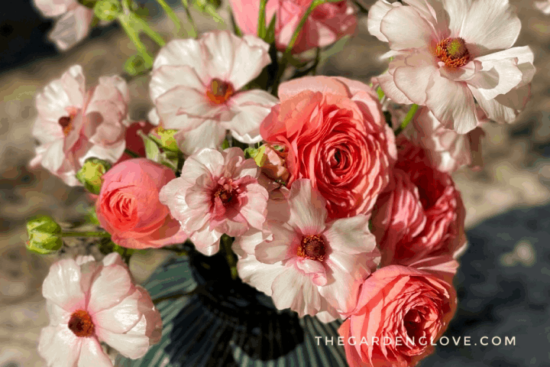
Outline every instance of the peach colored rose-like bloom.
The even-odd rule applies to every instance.
[[[173,40],[162,48],[154,62],[150,90],[151,97],[155,104],[156,110],[151,116],[157,116],[164,128],[179,130],[175,137],[181,149],[188,156],[202,148],[219,148],[226,136],[226,130],[230,130],[234,138],[249,145],[260,141],[259,124],[278,100],[267,92],[262,90],[254,90],[240,91],[243,87],[258,76],[264,67],[271,62],[268,52],[268,44],[253,36],[238,37],[227,31],[205,33],[198,39]]]
[[[262,229],[265,219],[268,196],[267,190],[257,182],[261,172],[253,159],[244,159],[244,152],[238,148],[230,148],[220,152],[212,149],[202,149],[187,159],[182,169],[181,177],[171,181],[161,190],[160,197],[161,202],[168,206],[173,217],[179,220],[183,229],[188,233],[197,250],[208,256],[218,253],[220,238],[224,234],[234,237],[243,235],[251,228]]]
[[[100,342],[104,342],[126,357],[133,359],[141,358],[153,344],[157,343],[161,338],[162,320],[147,291],[141,287],[133,284],[130,273],[118,254],[112,253],[104,258],[102,262],[95,262],[91,256],[60,260],[51,266],[49,273],[43,283],[42,292],[45,298],[50,321],[49,325],[42,330],[39,341],[38,351],[50,367],[113,367],[110,359],[103,351]]]
[[[428,107],[444,127],[464,134],[476,128],[479,124],[476,112],[475,101],[479,104],[489,118],[500,123],[512,123],[528,101],[530,94],[530,84],[535,71],[533,64],[534,55],[529,47],[512,47],[520,32],[521,22],[513,12],[507,0],[404,0],[408,6],[397,3],[391,4],[380,0],[370,9],[368,26],[370,33],[385,42],[389,42],[393,59],[390,63],[388,72],[378,77],[378,81],[387,96],[398,103],[423,105]]]
[[[113,242],[124,247],[137,249],[156,248],[183,242],[187,239],[186,233],[181,229],[178,221],[171,216],[168,207],[159,202],[159,192],[163,186],[176,178],[174,172],[169,168],[144,158],[126,160],[116,165],[103,176],[103,183],[96,205],[97,217],[103,228],[111,234]]]
[[[340,326],[339,333],[343,338],[348,363],[350,367],[412,367],[433,352],[432,342],[435,343],[443,335],[456,310],[456,292],[452,286],[430,274],[408,267],[393,265],[376,270],[363,284],[355,312]]]
[[[100,77],[98,85],[87,91],[85,87],[85,79],[80,66],[76,65],[64,73],[61,78],[53,81],[36,97],[38,116],[33,129],[33,135],[39,142],[36,152],[36,157],[31,161],[31,166],[41,165],[60,178],[71,187],[81,185],[75,175],[87,158],[95,157],[114,163],[122,156],[125,148],[125,135],[129,95],[125,81],[118,76]]]
[[[296,54],[318,47],[328,46],[344,36],[354,34],[357,23],[356,11],[349,1],[344,1],[320,4],[309,16],[292,50]],[[311,4],[313,0],[269,0],[266,7],[266,26],[269,26],[272,17],[276,15],[275,36],[276,47],[283,52],[289,43],[300,21]],[[236,22],[245,34],[257,34],[259,11],[259,1],[243,0],[230,0]]]
[[[59,49],[64,51],[72,47],[83,39],[89,34],[94,13],[94,10],[80,4],[77,0],[34,0],[35,5],[45,17],[56,18],[57,20],[53,29],[49,36]]]
[[[449,268],[446,272],[454,274],[457,265],[451,260],[460,254],[467,242],[464,230],[465,211],[459,191],[455,187],[451,176],[433,167],[424,150],[412,144],[404,138],[399,138],[398,143],[399,157],[393,172],[393,181],[386,192],[380,195],[373,211],[372,227],[382,254],[382,266],[395,264],[412,266],[418,262],[437,257]]]
[[[294,183],[285,200],[269,208],[266,226],[268,231],[256,232],[254,236],[236,244],[236,251],[241,257],[237,265],[240,277],[249,284],[272,297],[277,309],[289,308],[298,313],[300,317],[306,315],[317,316],[322,322],[328,322],[340,317],[340,314],[351,312],[355,306],[360,286],[378,264],[379,256],[374,236],[368,231],[368,217],[363,215],[327,222],[327,211],[325,207],[325,201],[318,191],[313,188],[310,180],[300,179]],[[256,236],[257,245],[253,247],[249,245],[254,241]]]
[[[451,173],[463,166],[468,166],[475,170],[483,168],[483,161],[481,141],[485,134],[481,126],[487,121],[483,116],[483,112],[478,108],[478,121],[480,125],[466,134],[459,134],[454,131],[445,128],[426,107],[422,107],[416,114],[412,122],[412,127],[406,131],[409,135],[411,141],[415,144],[425,149],[428,156],[434,167],[441,171]]]
[[[377,96],[371,88],[361,83],[342,78],[335,78],[319,76],[302,78],[281,84],[279,90],[280,104],[275,106],[263,122],[260,129],[265,142],[285,147],[287,165],[290,175],[288,185],[301,178],[309,178],[314,186],[327,201],[327,207],[330,218],[352,217],[358,214],[368,214],[378,195],[385,187],[389,181],[390,167],[395,155],[394,134],[386,124]]]

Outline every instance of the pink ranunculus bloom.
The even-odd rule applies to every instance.
[[[102,262],[95,262],[91,256],[60,260],[51,266],[49,273],[43,283],[42,292],[45,298],[50,319],[50,324],[42,330],[39,341],[38,351],[50,367],[75,367],[79,366],[112,367],[112,363],[101,347],[100,342],[104,342],[126,357],[133,359],[141,358],[151,346],[161,340],[162,320],[147,291],[141,287],[133,284],[130,273],[118,254],[112,253],[104,258]]]
[[[353,217],[358,214],[368,214],[377,198],[389,181],[391,165],[395,155],[394,133],[386,124],[377,96],[371,88],[364,84],[346,79],[320,76],[296,79],[282,84],[279,89],[280,104],[272,108],[271,112],[262,123],[260,129],[262,136],[266,142],[284,147],[287,154],[286,161],[290,177],[288,183],[289,188],[298,178],[309,178],[314,186],[326,200],[329,218]]]
[[[267,190],[257,182],[260,171],[253,159],[245,159],[243,151],[238,148],[231,148],[221,151],[206,148],[199,151],[187,159],[182,169],[181,177],[171,181],[161,190],[160,197],[161,202],[168,206],[173,217],[179,220],[183,229],[188,233],[197,250],[208,256],[218,253],[220,239],[223,234],[233,237],[244,235],[250,228],[262,229],[265,220],[268,195]]]
[[[536,1],[535,4],[536,8],[543,12],[543,13],[547,15],[550,14],[550,0],[545,0],[543,1]]]
[[[93,9],[91,9],[79,3],[78,0],[34,0],[35,5],[45,17],[53,18],[57,18],[55,25],[49,37],[56,45],[59,49],[64,51],[72,47],[83,39],[89,34],[94,13]]]
[[[475,102],[479,104],[489,118],[500,123],[512,123],[526,104],[530,95],[530,84],[535,71],[533,64],[534,55],[529,47],[512,47],[520,33],[521,22],[513,12],[507,0],[432,0],[420,1],[406,0],[407,6],[397,3],[391,4],[380,0],[370,9],[368,26],[371,34],[388,43],[392,51],[388,54],[393,58],[386,73],[377,78],[386,95],[397,103],[427,106],[443,126],[464,135],[479,125]]]
[[[193,39],[177,40],[172,41],[160,51],[154,63],[150,88],[150,94],[156,108],[155,113],[162,122],[163,128],[180,130],[176,137],[181,150],[188,156],[202,148],[219,148],[226,135],[226,130],[230,130],[234,138],[248,144],[260,142],[259,125],[272,106],[277,103],[277,99],[265,91],[256,89],[244,91],[240,90],[260,74],[263,68],[271,62],[268,52],[268,44],[253,36],[238,37],[226,31],[204,33],[198,40]]]
[[[450,175],[437,170],[431,163],[425,151],[402,137],[398,141],[399,157],[393,172],[393,181],[386,191],[379,197],[372,214],[372,227],[382,254],[382,266],[394,264],[411,266],[436,257],[448,268],[446,273],[455,274],[457,264],[451,260],[458,257],[465,248],[466,240],[464,229],[465,212],[460,193],[456,188]]]
[[[327,2],[316,7],[314,11],[310,14],[292,50],[295,54],[303,52],[316,47],[322,47],[330,45],[346,35],[352,35],[355,31],[357,24],[357,20],[356,11],[350,1],[345,0],[337,2]],[[281,0],[277,13],[275,33],[276,35],[275,40],[278,49],[283,50],[287,47],[297,27],[313,0]]]
[[[125,148],[125,136],[129,97],[126,82],[118,76],[100,77],[98,85],[87,91],[85,87],[85,79],[80,65],[75,65],[63,74],[61,78],[53,81],[36,97],[38,116],[33,129],[33,135],[39,142],[35,157],[31,162],[31,166],[41,165],[60,178],[71,187],[81,185],[75,175],[87,158],[95,157],[114,163],[122,156]]]
[[[428,156],[434,167],[441,171],[451,173],[463,166],[468,166],[474,170],[480,170],[483,166],[482,146],[481,141],[485,134],[481,126],[488,121],[483,115],[485,114],[478,107],[478,127],[463,135],[444,127],[426,107],[422,107],[415,115],[410,128],[405,131],[413,143],[425,149]]]
[[[178,221],[171,216],[168,207],[159,202],[159,193],[162,187],[176,178],[174,172],[169,168],[144,158],[137,158],[124,161],[116,165],[103,176],[103,183],[96,205],[96,211],[98,219],[103,228],[112,235],[112,239],[117,245],[135,249],[156,248],[184,242],[187,238],[187,234],[181,229]]]
[[[277,309],[290,308],[301,316],[307,315],[316,316],[323,322],[329,322],[354,309],[361,284],[377,266],[379,256],[374,236],[368,231],[368,217],[363,215],[327,222],[327,212],[324,199],[318,191],[313,188],[310,180],[300,179],[293,184],[284,203],[288,208],[270,208],[266,225],[269,233],[256,233],[255,239],[258,243],[253,249],[250,245],[254,240],[253,236],[238,244],[241,255],[237,265],[240,277],[250,285],[272,297]]]
[[[433,352],[432,343],[436,343],[446,330],[457,308],[456,293],[452,285],[428,273],[408,267],[393,265],[376,270],[363,284],[356,308],[352,314],[340,327],[339,333],[343,339],[347,360],[350,367],[406,367],[413,366]]]
[[[300,53],[316,47],[322,47],[330,45],[344,36],[354,34],[357,23],[356,11],[349,1],[342,1],[322,4],[317,7],[308,18],[293,48],[293,53]],[[271,19],[276,15],[275,26],[275,39],[277,48],[281,51],[285,50],[297,26],[311,4],[313,0],[269,0],[266,7],[266,28],[270,23]],[[249,0],[230,0],[236,22],[244,34],[257,35],[259,11],[259,1]]]

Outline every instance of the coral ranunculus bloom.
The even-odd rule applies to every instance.
[[[262,123],[260,130],[265,142],[285,147],[286,161],[290,175],[288,187],[299,178],[309,178],[313,186],[326,198],[329,218],[340,218],[369,213],[379,193],[383,191],[389,181],[391,164],[395,156],[394,134],[386,124],[377,96],[371,88],[364,84],[346,79],[319,76],[302,78],[283,83],[279,89],[280,104],[272,108],[271,112]]]
[[[466,236],[464,230],[465,210],[460,193],[456,188],[450,174],[437,170],[431,163],[425,151],[421,148],[412,144],[404,138],[399,138],[398,143],[399,157],[393,173],[393,182],[379,198],[373,211],[372,222],[373,230],[382,253],[382,266],[397,264],[411,266],[418,262],[437,257],[452,268],[446,272],[455,274],[456,264],[451,260],[462,252],[466,243]]]
[[[176,177],[173,171],[169,168],[144,158],[126,160],[117,164],[103,176],[103,183],[99,197],[96,204],[96,213],[101,224],[112,236],[113,242],[124,247],[137,249],[156,248],[183,242],[187,239],[186,233],[181,229],[178,221],[171,216],[168,207],[159,202],[159,192],[161,188]]]
[[[339,332],[343,339],[348,363],[350,367],[412,367],[433,352],[432,343],[436,343],[445,331],[456,310],[456,292],[452,286],[432,275],[409,267],[394,265],[378,269],[363,283],[356,309],[348,319],[341,325]]]

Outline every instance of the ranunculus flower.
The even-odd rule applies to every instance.
[[[129,95],[125,81],[118,76],[100,77],[98,85],[86,92],[85,81],[81,66],[75,65],[63,74],[61,78],[53,81],[36,97],[38,116],[33,129],[33,135],[40,143],[36,150],[36,156],[31,162],[31,166],[41,165],[60,178],[70,186],[82,185],[74,176],[88,157],[95,157],[114,163],[122,156],[125,148],[125,137]]]
[[[378,269],[363,283],[356,309],[350,317],[340,326],[339,333],[343,338],[349,367],[406,367],[413,366],[433,352],[432,342],[435,343],[442,336],[454,314],[457,306],[456,293],[452,286],[432,275],[409,267],[394,265]]]
[[[45,17],[58,19],[49,37],[56,45],[61,50],[67,50],[85,38],[89,34],[94,13],[93,9],[91,9],[79,3],[78,0],[34,0],[35,5]]]
[[[349,1],[345,1],[326,3],[318,6],[309,16],[293,48],[293,53],[300,53],[316,47],[322,47],[330,45],[344,36],[354,34],[357,23],[356,11]],[[273,16],[276,16],[275,36],[276,46],[281,51],[285,50],[300,21],[311,4],[312,0],[269,0],[266,7],[266,27],[268,26]],[[243,0],[231,0],[231,4],[237,24],[243,33],[256,35],[257,31],[259,12],[259,1]]]
[[[329,218],[351,217],[360,214],[368,214],[378,195],[385,187],[388,182],[391,163],[395,154],[394,134],[386,124],[377,96],[371,88],[361,83],[342,78],[335,78],[320,76],[302,78],[281,84],[279,90],[280,104],[272,108],[271,112],[262,123],[260,129],[263,139],[269,143],[285,147],[287,165],[290,175],[288,185],[301,178],[309,178],[314,186],[326,200]]]
[[[410,143],[407,139],[401,137],[398,141],[399,157],[393,172],[393,182],[384,193],[380,195],[373,211],[372,220],[372,227],[382,254],[382,265],[398,264],[403,265],[412,265],[419,261],[439,256],[452,267],[451,274],[456,270],[452,261],[448,261],[459,254],[466,244],[466,238],[464,230],[465,210],[459,192],[456,188],[450,175],[437,170],[431,163],[423,149]]]
[[[51,266],[49,273],[43,284],[42,293],[45,298],[51,324],[42,330],[39,341],[38,351],[50,367],[74,367],[79,366],[112,367],[110,359],[103,351],[100,342],[106,343],[128,358],[135,359],[143,357],[151,345],[157,343],[161,339],[162,320],[147,291],[141,287],[133,284],[130,273],[118,254],[114,253],[105,257],[102,262],[95,262],[91,256],[60,260]]]
[[[393,59],[390,63],[388,72],[377,78],[385,94],[397,103],[426,105],[445,127],[464,134],[476,128],[479,123],[476,113],[475,101],[479,104],[489,118],[500,123],[513,123],[530,96],[530,84],[535,71],[533,64],[534,55],[529,47],[518,47],[512,48],[520,32],[521,22],[513,12],[507,0],[461,0],[449,1],[427,0],[422,2],[406,0],[407,6],[397,3],[392,4],[379,0],[369,11],[369,31],[383,42],[389,42]]]
[[[202,149],[187,159],[182,169],[181,177],[171,181],[161,190],[160,198],[161,202],[168,206],[172,215],[180,221],[182,227],[189,235],[197,250],[208,256],[218,253],[220,238],[224,234],[234,237],[243,235],[251,228],[262,229],[265,219],[268,196],[267,190],[257,182],[260,171],[253,159],[245,159],[243,151],[238,148],[230,148],[220,152],[212,149]]]
[[[230,130],[234,138],[248,144],[260,142],[259,124],[278,100],[264,90],[254,90],[240,91],[243,87],[258,76],[264,67],[271,62],[268,52],[268,44],[253,36],[238,37],[227,31],[205,33],[198,39],[173,40],[160,51],[154,63],[150,88],[150,95],[156,106],[156,113],[164,128],[180,130],[175,136],[182,151],[188,156],[202,148],[219,148],[226,135],[226,130]]]
[[[277,309],[289,308],[298,313],[300,317],[307,315],[316,316],[324,322],[329,322],[353,310],[361,284],[377,266],[379,256],[374,236],[368,231],[368,217],[363,215],[327,222],[327,212],[324,198],[313,188],[310,180],[302,179],[295,182],[284,200],[274,201],[268,211],[268,217],[264,232],[249,233],[247,238],[238,241],[234,247],[240,256],[237,266],[241,278],[254,287],[272,297]],[[256,241],[255,247],[250,246]]]
[[[480,125],[466,134],[458,134],[456,131],[445,128],[426,107],[422,107],[415,115],[410,128],[406,132],[413,143],[425,149],[427,155],[434,167],[441,171],[451,173],[463,166],[468,166],[475,170],[483,168],[482,148],[481,141],[485,134],[481,126],[487,121],[482,110],[478,107],[478,121]]]
[[[171,169],[144,158],[138,158],[124,161],[116,165],[103,176],[103,183],[99,197],[96,204],[96,211],[98,219],[103,228],[111,234],[113,242],[124,247],[137,249],[156,248],[184,242],[187,238],[186,233],[181,229],[178,221],[171,216],[168,207],[159,202],[159,192],[163,186],[177,177]]]
[[[550,0],[545,0],[543,1],[536,1],[535,4],[536,7],[545,14],[550,14]]]

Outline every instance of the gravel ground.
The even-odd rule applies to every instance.
[[[437,355],[429,359],[425,365],[430,366],[549,366],[550,321],[548,285],[550,281],[550,257],[544,245],[548,243],[548,225],[550,194],[550,19],[533,8],[530,0],[514,0],[524,26],[517,44],[532,46],[538,71],[533,84],[533,97],[527,109],[514,125],[489,125],[483,146],[486,165],[481,173],[462,169],[453,176],[462,193],[468,213],[467,224],[471,246],[463,259],[463,265],[457,281],[461,304],[458,315],[449,331],[449,335],[489,335],[516,335],[518,342],[515,348],[440,348]],[[54,259],[30,254],[23,248],[26,237],[24,226],[26,218],[37,213],[47,213],[68,224],[82,219],[86,213],[87,201],[81,188],[70,188],[44,170],[31,171],[25,167],[33,154],[33,139],[30,132],[36,113],[34,106],[34,94],[72,64],[81,63],[92,84],[100,75],[120,73],[124,60],[134,52],[123,34],[114,29],[102,36],[89,40],[63,55],[38,59],[27,65],[0,74],[0,235],[0,367],[36,367],[45,365],[36,352],[37,339],[41,328],[48,322],[40,291],[41,283]],[[361,24],[356,38],[350,41],[343,51],[324,65],[322,74],[339,75],[366,81],[387,67],[379,58],[388,47],[369,35],[365,24]],[[134,119],[144,118],[149,107],[146,77],[131,80],[132,101],[131,114]],[[161,251],[138,259],[131,266],[140,281],[167,255]],[[201,20],[201,28],[212,28],[216,24]],[[82,245],[69,253],[85,251],[86,246]],[[161,28],[167,33],[169,25],[164,21]]]

